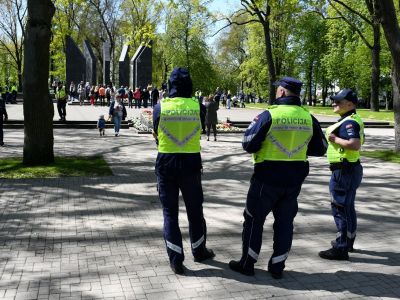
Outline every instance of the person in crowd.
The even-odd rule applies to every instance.
[[[214,97],[214,101],[217,105],[218,109],[220,105],[221,97],[222,93],[220,87],[217,87],[215,93]]]
[[[99,88],[101,88],[97,85],[96,84],[94,92],[95,98],[95,103],[97,106],[97,104],[99,100]]]
[[[85,88],[85,97],[88,102],[90,99],[90,94],[91,86],[88,81],[87,83],[86,81]]]
[[[159,92],[156,86],[155,85],[153,89],[152,87],[151,95],[151,99],[152,105],[153,108],[158,102],[159,98]]]
[[[135,91],[133,95],[135,104],[135,108],[139,108],[140,110],[141,106],[141,91],[139,87],[137,87],[136,86]]]
[[[121,123],[123,119],[124,121],[127,115],[127,112],[123,102],[123,97],[122,95],[118,93],[115,100],[111,102],[109,110],[109,119],[110,117],[113,121],[114,125],[115,136],[118,137],[121,126]]]
[[[309,164],[306,156],[322,156],[326,153],[327,143],[318,122],[306,109],[301,106],[300,94],[302,82],[294,78],[284,77],[274,84],[278,87],[276,93],[276,104],[256,117],[246,131],[242,143],[243,149],[253,155],[254,171],[251,179],[244,214],[244,220],[242,236],[242,255],[239,261],[231,260],[229,266],[232,270],[247,275],[254,275],[254,265],[257,261],[261,250],[263,226],[267,216],[272,210],[274,217],[273,252],[268,264],[268,270],[274,279],[280,279],[283,275],[286,260],[292,245],[293,231],[293,222],[298,210],[297,198],[300,192],[302,184],[309,172]]]
[[[72,80],[69,87],[69,101],[74,101],[74,100],[76,97],[76,86],[74,82]]]
[[[133,92],[131,87],[129,87],[128,90],[128,106],[129,108],[133,108],[133,98],[134,100]]]
[[[106,120],[105,122],[104,115],[100,115],[97,123],[97,127],[99,131],[100,136],[104,136],[105,134]]]
[[[106,105],[107,106],[109,106],[111,102],[112,87],[111,89],[110,85],[107,85],[107,87],[105,91]]]
[[[232,96],[230,90],[228,90],[226,94],[226,108],[229,109],[231,108]]]
[[[7,121],[8,120],[8,116],[6,108],[6,102],[4,98],[2,96],[0,99],[0,146],[2,147],[5,145],[4,142],[3,123]]]
[[[212,127],[214,136],[214,141],[217,141],[217,131],[216,126],[218,122],[217,113],[218,108],[217,105],[214,100],[214,96],[213,95],[209,95],[209,96],[206,100],[205,106],[206,108],[206,113],[205,122],[207,129],[207,141],[209,141],[210,133]]]
[[[149,88],[144,88],[142,93],[141,95],[143,107],[146,108],[148,107],[148,105],[150,98],[150,92]]]
[[[183,265],[184,255],[181,232],[179,226],[179,191],[181,191],[186,207],[189,224],[189,232],[192,253],[196,262],[201,262],[215,256],[214,252],[206,247],[206,223],[203,213],[203,204],[204,200],[201,179],[202,164],[200,150],[200,142],[201,126],[200,109],[198,101],[192,97],[192,82],[189,72],[184,68],[175,68],[172,72],[169,79],[169,98],[165,99],[154,107],[153,114],[153,135],[156,139],[158,146],[158,153],[155,167],[157,176],[159,196],[163,208],[164,222],[164,237],[171,270],[177,274],[183,274],[185,270]]]
[[[95,105],[95,87],[96,86],[92,85],[90,91],[90,103],[92,106]]]
[[[327,157],[332,173],[329,185],[331,197],[331,209],[337,229],[336,239],[331,242],[332,248],[325,251],[319,252],[319,256],[324,259],[335,260],[349,260],[348,252],[353,252],[353,246],[356,238],[357,220],[355,205],[355,201],[356,191],[362,180],[363,172],[363,168],[360,162],[360,150],[361,146],[364,142],[364,124],[361,118],[356,111],[358,99],[357,95],[350,89],[344,89],[334,96],[330,97],[333,102],[333,111],[341,117],[338,122],[327,128],[325,135],[328,140],[328,144]]]
[[[58,87],[56,92],[56,96],[58,113],[60,118],[59,120],[62,121],[66,121],[66,108],[67,96],[66,89],[61,80],[58,83]]]
[[[84,84],[84,83],[82,80],[78,85],[78,92],[79,102],[81,106],[84,104],[84,101],[86,97],[86,90]]]
[[[98,91],[100,100],[100,106],[105,106],[106,104],[105,100],[106,98],[106,90],[102,84],[99,87]]]

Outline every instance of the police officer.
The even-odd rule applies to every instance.
[[[334,112],[341,116],[337,123],[327,128],[326,133],[326,137],[329,143],[328,147],[327,156],[332,173],[329,186],[332,200],[331,206],[332,212],[338,232],[335,240],[331,242],[332,248],[328,250],[319,252],[321,258],[333,260],[349,260],[348,252],[352,252],[356,234],[357,223],[355,207],[355,201],[356,191],[362,181],[363,169],[360,163],[360,148],[364,141],[364,125],[362,120],[356,112],[356,107],[358,100],[357,95],[350,89],[344,89],[335,96],[331,96]]]
[[[4,98],[0,98],[0,146],[4,146],[3,135],[3,117],[5,122],[6,121],[8,120],[8,115],[6,109],[6,105],[5,100]]]
[[[59,84],[58,85],[56,93],[57,105],[58,113],[60,117],[59,121],[65,121],[66,119],[66,109],[67,95],[65,87],[61,81],[57,83]]]
[[[11,103],[16,104],[17,102],[17,88],[15,84],[13,84],[11,88],[11,94],[12,98],[11,99]]]
[[[297,198],[300,192],[302,184],[309,172],[309,164],[306,156],[322,156],[326,153],[327,144],[318,122],[306,109],[301,106],[300,94],[302,82],[294,78],[285,77],[274,84],[278,86],[276,94],[276,104],[256,117],[246,131],[242,143],[243,149],[253,154],[254,172],[251,179],[244,214],[244,220],[242,238],[242,255],[239,261],[230,261],[229,266],[232,270],[247,275],[254,275],[254,265],[258,259],[261,247],[263,226],[267,215],[272,211],[275,219],[273,227],[274,231],[273,253],[268,264],[268,270],[275,279],[281,278],[292,242],[293,230],[293,222],[298,210]]]
[[[189,224],[189,231],[192,253],[196,262],[200,262],[215,256],[213,251],[206,248],[206,224],[203,214],[203,195],[201,179],[202,162],[200,152],[200,133],[202,128],[199,103],[196,99],[191,97],[192,93],[192,83],[190,75],[185,68],[175,68],[172,72],[169,79],[169,98],[165,99],[154,107],[153,115],[154,125],[154,136],[158,142],[158,154],[155,168],[158,181],[158,189],[160,201],[163,207],[164,223],[164,237],[171,268],[175,274],[184,274],[184,253],[182,245],[182,237],[178,222],[179,204],[179,190],[181,191],[186,207]]]

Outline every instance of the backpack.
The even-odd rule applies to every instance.
[[[106,97],[111,97],[111,90],[112,89],[108,88],[106,90]]]

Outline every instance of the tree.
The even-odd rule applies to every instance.
[[[54,153],[53,148],[54,144],[53,129],[53,120],[54,112],[52,100],[50,98],[48,87],[51,29],[52,18],[55,12],[55,8],[51,0],[28,0],[28,17],[26,29],[26,33],[24,53],[23,91],[24,97],[24,122],[25,126],[24,133],[23,163],[27,165],[38,165],[54,162]]]
[[[166,57],[170,63],[168,65],[173,67],[180,66],[188,68],[190,72],[194,88],[206,92],[210,91],[211,86],[215,80],[215,73],[212,64],[211,56],[206,42],[206,38],[208,26],[208,21],[210,14],[204,2],[197,0],[171,0],[169,6],[169,10],[167,14],[167,25],[165,42],[163,50],[167,53]]]
[[[393,0],[374,0],[373,4],[376,11],[385,34],[385,37],[389,47],[393,61],[393,80],[394,98],[395,134],[395,151],[400,154],[400,97],[399,93],[400,81],[400,29],[397,17]],[[399,5],[400,8],[400,2]]]
[[[343,19],[348,25],[354,29],[364,43],[370,50],[372,55],[371,76],[371,110],[375,111],[379,111],[379,90],[380,68],[380,53],[381,49],[380,42],[380,28],[379,21],[377,17],[376,12],[371,0],[365,0],[364,3],[368,10],[369,14],[369,18],[365,16],[359,11],[353,8],[344,1],[338,0],[328,0],[329,3],[334,9]],[[373,34],[373,44],[370,43],[365,35],[359,27],[363,27],[356,24],[361,22],[357,20],[352,21],[341,12],[333,3],[334,2],[342,6],[352,14],[358,17],[372,28]]]
[[[2,31],[5,38],[0,38],[0,47],[4,49],[9,55],[14,63],[11,65],[17,70],[18,90],[22,91],[22,75],[23,49],[25,32],[24,31],[26,8],[24,2],[21,0],[5,0],[0,5],[0,30]]]
[[[107,37],[110,44],[111,64],[112,69],[111,72],[111,78],[115,83],[116,63],[115,57],[116,41],[118,28],[117,23],[120,1],[118,0],[88,0],[88,3],[93,6],[96,12],[98,17],[101,21],[103,28],[106,32]]]

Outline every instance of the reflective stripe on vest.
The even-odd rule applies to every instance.
[[[258,152],[253,154],[253,163],[259,163],[267,160],[280,161],[307,161],[307,147],[312,137],[313,129],[311,114],[303,107],[292,105],[280,105],[270,107],[269,110],[272,120],[271,126],[262,144],[261,148]]]
[[[332,163],[340,162],[346,159],[350,162],[355,162],[359,160],[360,156],[360,150],[353,150],[345,149],[339,145],[335,143],[329,142],[329,135],[342,125],[342,123],[348,120],[354,120],[359,124],[360,128],[360,138],[361,144],[364,144],[364,123],[358,114],[353,114],[330,126],[326,130],[325,135],[328,141],[327,157],[329,162]]]
[[[200,112],[200,107],[199,103],[196,99],[176,97],[164,99],[161,103],[161,110],[160,121],[158,127],[158,142],[159,140],[158,151],[161,153],[200,153],[200,133],[201,129]]]

